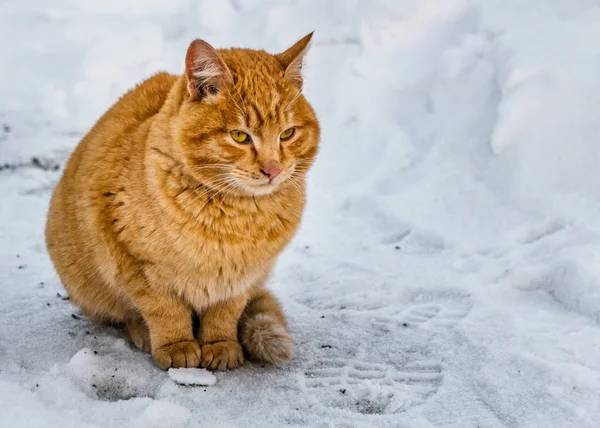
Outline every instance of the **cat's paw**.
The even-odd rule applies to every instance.
[[[148,328],[143,321],[133,321],[126,324],[131,340],[135,346],[147,352],[151,352],[151,347],[150,336]]]
[[[202,345],[202,352],[201,367],[213,370],[223,370],[232,369],[242,365],[244,360],[242,346],[236,341],[227,340],[229,341],[221,341]]]
[[[197,342],[192,340],[186,340],[160,347],[152,352],[152,356],[155,362],[161,369],[176,368],[196,368],[200,363],[200,357],[201,355],[200,348]]]

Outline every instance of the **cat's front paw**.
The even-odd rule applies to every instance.
[[[197,342],[193,340],[189,341],[182,341],[160,347],[152,352],[152,356],[155,362],[161,369],[176,368],[196,368],[200,363],[200,357],[201,355],[200,348]]]
[[[242,347],[237,341],[227,340],[202,345],[202,352],[201,367],[213,370],[222,370],[232,369],[242,365],[244,360]]]

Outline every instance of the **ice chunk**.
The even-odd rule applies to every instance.
[[[185,385],[194,386],[198,385],[203,386],[210,386],[216,384],[216,377],[210,372],[204,369],[194,368],[171,368],[167,371],[173,381],[181,385]]]

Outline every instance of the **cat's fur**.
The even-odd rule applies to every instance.
[[[264,285],[277,258],[297,230],[305,204],[305,176],[317,153],[320,130],[314,111],[302,95],[301,66],[312,32],[282,54],[272,55],[263,51],[233,48],[218,51],[202,40],[193,41],[188,50],[184,75],[156,74],[127,93],[100,119],[75,150],[51,199],[46,230],[46,240],[50,256],[72,302],[97,322],[125,323],[136,346],[150,351],[158,367],[201,367],[224,370],[243,363],[242,343],[249,357],[276,364],[292,358],[294,343],[287,330],[285,318],[278,302]],[[239,145],[229,134],[236,129],[247,133],[253,142]],[[193,335],[192,316],[195,312],[201,319],[197,338]],[[294,126],[295,133],[289,141],[280,141],[280,133]],[[271,181],[267,169],[282,171]]]

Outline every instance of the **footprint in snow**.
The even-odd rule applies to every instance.
[[[390,365],[340,359],[332,359],[317,362],[308,367],[300,378],[300,388],[312,397],[316,405],[337,413],[346,414],[379,415],[391,415],[400,413],[422,404],[431,396],[436,393],[443,380],[441,363],[434,361],[424,361],[407,365],[400,370]]]
[[[462,319],[467,316],[470,310],[470,305],[464,305],[448,306],[437,303],[428,303],[424,304],[419,304],[409,307],[404,310],[390,316],[373,316],[374,324],[380,327],[387,328],[398,328],[402,327],[407,328],[417,328],[434,332],[442,332],[453,327]]]

